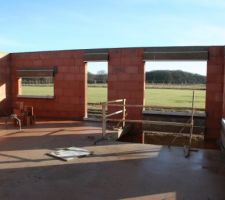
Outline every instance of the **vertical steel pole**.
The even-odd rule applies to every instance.
[[[104,102],[102,105],[102,137],[104,137],[106,133],[106,105]]]
[[[123,115],[122,120],[123,120],[122,124],[122,128],[126,127],[125,126],[126,112],[126,99],[123,99]]]
[[[193,89],[192,103],[192,108],[191,123],[190,132],[189,145],[191,146],[193,132],[194,120],[194,104],[195,96],[195,92]]]

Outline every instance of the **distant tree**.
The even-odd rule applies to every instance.
[[[90,72],[88,72],[88,82],[89,84],[98,83],[107,83],[107,78],[108,76],[105,70],[101,70],[96,73],[98,74],[94,74]]]
[[[96,73],[99,75],[103,75],[107,74],[105,70],[100,70]]]
[[[175,84],[205,84],[206,80],[206,77],[202,75],[186,72],[179,70],[154,70],[156,71],[152,71],[146,72],[146,82],[149,83],[158,83]]]
[[[88,72],[88,83],[92,84],[96,82],[95,78],[95,74],[93,74],[90,72]]]
[[[107,74],[105,70],[100,70],[99,72],[98,70],[96,77],[97,83],[106,83],[107,81]]]

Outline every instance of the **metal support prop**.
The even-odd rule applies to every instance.
[[[170,147],[175,141],[178,137],[182,137],[180,135],[184,129],[185,127],[189,127],[190,129],[190,131],[188,143],[187,145],[184,145],[184,152],[185,158],[188,158],[190,156],[190,152],[193,151],[198,151],[196,150],[191,148],[192,138],[193,134],[194,122],[194,113],[195,111],[194,106],[195,96],[195,92],[193,89],[192,98],[192,109],[191,118],[188,120],[187,125],[188,125],[189,122],[189,126],[184,126],[183,126],[179,132],[175,137],[170,143],[168,146],[170,149]]]
[[[102,134],[101,138],[98,139],[94,142],[95,146],[98,142],[102,141],[107,140],[109,139],[106,137],[106,121],[107,123],[106,116],[106,103],[103,103],[102,106]]]
[[[190,133],[189,138],[188,145],[185,145],[184,148],[185,158],[188,158],[190,156],[190,152],[192,151],[196,151],[196,150],[191,148],[192,140],[193,133],[194,121],[194,111],[195,113],[194,104],[195,96],[195,92],[193,89],[192,102],[192,111],[191,120]]]
[[[122,128],[126,127],[125,126],[126,114],[126,99],[123,99],[123,115],[122,120],[123,120],[122,124]]]
[[[103,103],[102,106],[102,136],[103,138],[106,134],[106,104]]]

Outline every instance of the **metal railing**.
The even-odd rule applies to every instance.
[[[191,149],[191,144],[193,135],[194,119],[194,115],[195,111],[194,106],[195,93],[193,90],[192,103],[192,111],[190,119],[185,123],[176,122],[160,121],[140,120],[136,120],[126,119],[126,114],[127,116],[126,109],[127,107],[134,108],[142,108],[142,109],[147,106],[142,105],[138,105],[126,104],[126,99],[120,99],[109,101],[102,103],[101,102],[102,108],[102,137],[96,141],[95,140],[95,144],[100,141],[109,139],[106,136],[107,121],[116,122],[122,122],[122,128],[124,128],[126,122],[135,123],[149,124],[154,125],[175,126],[180,126],[182,131],[185,127],[189,127],[190,129],[188,145],[184,146],[185,150],[185,157],[188,157],[190,153]],[[106,113],[107,108],[111,106],[112,107],[122,107],[122,109],[120,109],[111,113]],[[116,118],[118,119],[113,118],[113,119],[109,117],[111,117],[119,114],[122,114],[122,119]],[[172,141],[169,145],[170,146],[176,139],[176,138],[180,136],[178,134]]]
[[[117,119],[118,122],[122,121],[122,128],[126,127],[125,126],[126,114],[126,99],[120,99],[116,100],[110,101],[103,103],[102,104],[102,136],[103,138],[106,134],[106,127],[107,121],[111,121],[113,120],[108,118],[122,113],[122,119]],[[111,105],[116,105],[120,107],[122,107],[122,109],[120,110],[118,110],[114,112],[106,114],[106,111],[109,106],[113,106]]]

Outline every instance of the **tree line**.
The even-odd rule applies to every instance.
[[[179,70],[156,70],[154,71],[146,72],[146,82],[149,83],[156,83],[173,84],[205,84],[206,80],[206,77],[202,75],[186,72]]]
[[[154,70],[156,71],[152,71],[146,72],[146,83],[166,84],[205,84],[206,80],[206,77],[202,75],[186,72],[179,70]],[[96,74],[95,74],[88,72],[88,83],[107,83],[107,73],[103,71],[101,71]]]
[[[152,71],[146,72],[146,83],[165,84],[205,84],[206,81],[206,77],[202,75],[186,72],[179,70],[154,70],[156,71]],[[102,70],[100,72],[99,70],[96,74],[89,72],[88,73],[88,83],[91,84],[103,83],[107,83],[107,80],[108,76],[106,72]],[[46,77],[36,78],[38,77],[32,78],[24,78],[26,77],[22,78],[22,84],[53,84],[54,81],[52,77]]]

